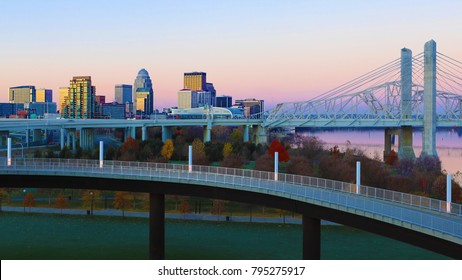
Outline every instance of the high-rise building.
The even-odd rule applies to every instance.
[[[128,102],[130,103],[133,102],[132,97],[133,88],[132,85],[121,84],[117,84],[116,86],[115,84],[115,99],[114,97],[115,102],[116,102],[120,104],[124,104]]]
[[[214,106],[215,102],[215,98],[213,97],[211,92],[207,91],[198,90],[197,93],[197,106],[200,107],[207,107]]]
[[[198,97],[197,99],[198,94],[196,91],[188,89],[183,89],[178,91],[178,109],[195,108],[199,107],[198,104]]]
[[[34,102],[53,102],[52,99],[52,90],[50,89],[40,89],[36,90],[36,101]]]
[[[258,114],[264,111],[264,100],[258,100],[253,98],[251,99],[236,100],[236,103],[237,107],[243,108],[244,116],[248,117],[249,116],[256,114]]]
[[[184,89],[188,89],[196,91],[200,90],[207,91],[206,73],[204,72],[190,72],[188,73],[184,73]]]
[[[23,104],[31,102],[36,102],[36,91],[35,86],[16,86],[18,87],[13,87],[9,88],[9,102],[12,103],[21,103]]]
[[[114,103],[106,103],[102,104],[102,114],[105,118],[116,119],[124,119],[125,117],[125,106],[124,104],[120,104],[116,102],[112,102]]]
[[[216,91],[214,87],[213,83],[206,83],[206,91],[209,92],[210,92],[211,104],[209,105],[213,106],[216,106]]]
[[[67,105],[68,107],[69,103],[69,87],[60,87],[59,90],[59,103],[58,105],[59,111],[62,117],[64,117],[64,111]]]
[[[139,71],[134,83],[133,91],[133,95],[134,101],[133,100],[135,110],[140,110],[137,108],[144,108],[143,111],[144,114],[148,115],[152,114],[154,106],[154,94],[152,86],[152,82],[149,75],[147,71],[144,68]],[[138,99],[144,103],[142,104],[137,104]]]
[[[37,118],[43,118],[45,114],[55,114],[57,110],[57,104],[53,102],[30,102],[32,103],[28,103],[25,105],[25,109],[27,109],[30,117],[33,118],[34,115]]]
[[[91,76],[75,76],[70,82],[70,88],[69,86],[68,96],[69,100],[66,105],[61,115],[65,118],[86,119],[90,119],[95,117],[95,107],[96,103],[95,98],[95,88],[91,82]]]
[[[216,107],[228,108],[232,107],[232,98],[231,96],[227,96],[223,95],[221,96],[217,96],[216,99]]]

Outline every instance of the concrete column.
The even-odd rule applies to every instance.
[[[191,172],[192,172],[193,155],[192,150],[192,145],[189,145],[188,150],[188,171]]]
[[[86,143],[85,139],[86,135],[86,130],[82,128],[81,130],[80,128],[80,147],[81,149],[85,149],[86,147]]]
[[[162,194],[158,194],[150,193],[150,213],[149,217],[150,221],[149,232],[149,251],[150,259],[155,260],[163,260],[165,257],[165,196]]]
[[[66,129],[62,128],[60,130],[60,146],[61,150],[64,149],[65,143],[65,130]],[[28,136],[25,137],[28,138]]]
[[[147,127],[145,126],[143,126],[141,127],[142,141],[146,141],[147,139]]]
[[[0,146],[3,146],[4,144],[4,134],[0,134]]]
[[[268,141],[268,134],[266,128],[263,127],[259,125],[253,127],[253,135],[255,144],[266,144]]]
[[[212,141],[211,140],[211,134],[212,126],[209,122],[209,124],[206,125],[208,126],[204,126],[203,139],[203,141],[204,143]]]
[[[302,219],[303,236],[302,255],[304,260],[320,260],[321,254],[321,230],[320,219],[314,218],[303,214]]]
[[[71,139],[70,134],[68,129],[66,132],[67,139],[66,140],[66,145],[69,149],[71,144]]]
[[[95,139],[94,135],[95,137],[94,129],[89,129],[88,131],[89,133],[88,132],[89,139],[88,137],[89,142],[88,145],[90,150],[93,150],[95,147]]]
[[[437,157],[436,146],[436,42],[432,40],[425,43],[424,54],[424,121],[422,154],[424,155]]]
[[[25,133],[26,131],[26,144],[28,147],[28,145],[30,141],[30,130],[28,129],[26,129]]]
[[[398,155],[399,159],[415,159],[415,154],[413,148],[413,130],[412,126],[402,126],[400,130],[399,139],[399,144]]]
[[[360,194],[361,178],[361,163],[362,162],[358,161],[356,163],[356,194]]]
[[[249,142],[250,134],[250,129],[249,125],[244,125],[244,130],[243,141],[245,142]]]
[[[136,127],[131,127],[130,130],[130,136],[134,139],[136,139]]]
[[[451,211],[452,195],[452,181],[451,174],[448,173],[447,176],[447,183],[446,196],[447,206],[446,208],[448,213],[452,212]]]
[[[76,130],[74,130],[76,129],[72,130],[71,137],[72,135],[72,149],[75,153],[76,149],[76,144],[77,140],[76,135]]]
[[[412,50],[404,48],[401,51],[401,119],[411,119],[412,117],[412,58]]]
[[[172,139],[171,127],[166,126],[162,126],[162,142],[165,143],[168,139]]]
[[[103,166],[104,154],[104,143],[103,141],[99,141],[99,160],[100,168],[104,167]]]
[[[278,167],[279,157],[278,152],[275,152],[274,163],[274,180],[277,181],[278,179]]]
[[[12,162],[12,142],[11,138],[7,138],[7,166],[11,166]]]
[[[41,142],[42,140],[42,130],[40,129],[34,129],[33,132],[33,142]]]
[[[388,155],[391,151],[391,136],[392,138],[391,130],[387,128],[386,127],[384,134],[384,157],[383,155],[384,161]]]

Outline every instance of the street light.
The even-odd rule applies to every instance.
[[[23,189],[23,201],[24,213],[26,212],[25,208],[26,210],[25,196],[26,198],[26,189]]]
[[[93,210],[94,196],[94,192],[92,191],[90,191],[91,200],[91,204],[90,215],[93,216]]]

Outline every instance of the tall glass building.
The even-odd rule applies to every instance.
[[[153,113],[154,109],[154,94],[152,86],[152,82],[149,75],[147,71],[144,68],[139,71],[134,83],[133,91],[134,107],[138,111],[137,109],[143,107],[142,113],[149,115]],[[137,104],[137,100],[143,100],[144,105]]]
[[[116,102],[120,104],[131,103],[133,98],[132,97],[132,93],[133,89],[132,85],[121,84],[117,84],[116,86],[115,84],[115,102]]]
[[[96,101],[95,88],[92,84],[90,76],[75,76],[70,82],[68,93],[68,100],[63,112],[61,113],[63,118],[82,119],[90,119],[95,117]]]
[[[21,103],[23,104],[31,102],[36,102],[36,91],[35,86],[18,86],[16,87],[10,87],[9,90],[9,102],[12,103]]]

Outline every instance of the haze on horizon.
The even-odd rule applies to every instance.
[[[339,0],[317,1],[214,1],[210,0],[188,1],[175,0],[169,1],[64,1],[54,0],[42,1],[25,0],[21,1],[2,1],[0,23],[2,44],[0,54],[0,102],[8,102],[8,87],[23,85],[34,85],[38,88],[52,88],[54,102],[59,100],[58,87],[67,86],[72,76],[90,75],[98,95],[106,95],[107,103],[114,99],[114,85],[123,83],[132,84],[139,70],[144,67],[151,76],[155,93],[155,108],[177,106],[177,91],[183,87],[183,72],[206,71],[208,81],[213,82],[218,94],[232,95],[233,99],[254,98],[265,99],[266,109],[282,102],[307,100],[399,57],[401,47],[411,48],[414,54],[422,53],[424,43],[432,38],[438,43],[438,51],[460,60],[462,56],[460,51],[462,18],[462,1],[397,1],[343,1]]]

